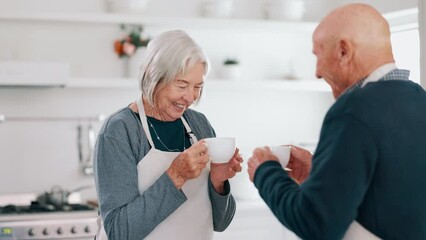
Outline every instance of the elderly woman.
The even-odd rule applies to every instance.
[[[149,43],[145,60],[142,66],[140,84],[142,95],[134,102],[111,115],[105,122],[99,134],[94,155],[95,180],[103,223],[98,239],[204,239],[212,239],[213,231],[224,231],[230,223],[235,213],[235,201],[231,194],[228,180],[241,170],[242,159],[237,149],[228,163],[220,164],[210,163],[206,143],[201,139],[215,136],[214,130],[204,115],[188,107],[200,99],[205,79],[209,69],[209,63],[202,49],[183,31],[177,30],[163,33]]]

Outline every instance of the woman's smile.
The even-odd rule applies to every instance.
[[[181,110],[185,110],[186,109],[186,105],[177,103],[175,103],[172,105]]]

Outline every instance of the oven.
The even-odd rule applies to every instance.
[[[91,206],[78,204],[68,204],[59,209],[45,208],[33,203],[29,206],[22,206],[8,205],[0,207],[0,239],[5,240],[25,240],[70,239],[75,239],[84,240],[89,239],[93,240],[97,231],[97,210]]]

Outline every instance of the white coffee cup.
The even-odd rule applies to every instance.
[[[277,156],[279,161],[283,168],[286,168],[290,158],[290,151],[291,147],[289,146],[272,146],[271,149],[272,153],[276,156]]]
[[[235,151],[236,146],[235,145],[235,138],[229,137],[220,137],[216,138],[209,138],[205,139],[206,145],[207,143],[208,153],[213,163],[227,163],[232,157]]]

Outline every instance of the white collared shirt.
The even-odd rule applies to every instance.
[[[381,66],[372,72],[363,82],[361,86],[362,87],[364,87],[367,83],[371,82],[375,82],[377,81],[393,70],[396,69],[397,69],[397,67],[395,63],[389,63]]]

